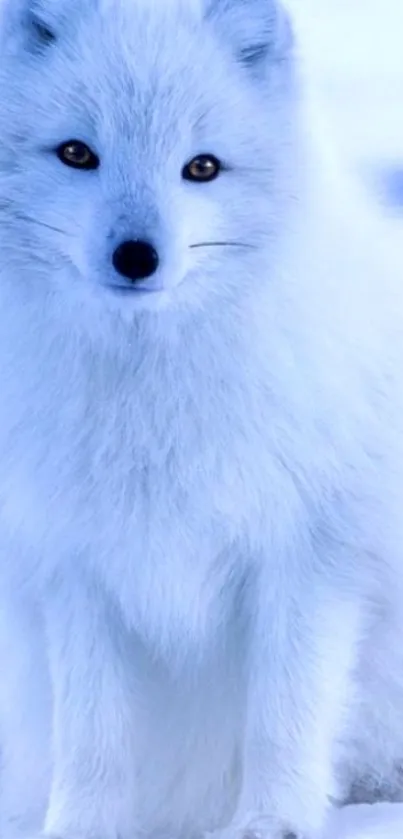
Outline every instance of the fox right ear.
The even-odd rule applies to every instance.
[[[42,51],[57,40],[56,17],[50,3],[45,0],[0,0],[0,40],[3,44],[18,45],[22,42],[27,50],[33,52]]]
[[[0,45],[8,44],[13,50],[13,45],[17,47],[23,45],[24,49],[32,53],[43,53],[57,41],[59,37],[70,36],[79,17],[98,5],[99,0],[0,0]]]

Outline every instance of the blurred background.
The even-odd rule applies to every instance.
[[[298,24],[300,36],[304,45],[304,55],[308,56],[335,138],[342,151],[367,181],[370,188],[378,189],[381,197],[403,215],[403,0],[287,0]]]

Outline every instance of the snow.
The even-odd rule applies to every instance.
[[[366,805],[349,807],[339,811],[335,814],[325,839],[403,839],[403,804],[379,804],[375,805]]]
[[[350,163],[374,191],[378,190],[384,199],[403,213],[403,55],[402,44],[403,22],[403,0],[287,0],[298,25],[304,56],[308,58],[334,138]]]
[[[307,59],[322,101],[323,109],[332,129],[332,136],[349,163],[363,179],[375,198],[380,196],[403,214],[403,0],[287,0],[298,25],[303,55]],[[334,813],[324,839],[403,839],[403,804],[380,804],[371,806],[353,806]]]

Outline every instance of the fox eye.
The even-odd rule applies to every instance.
[[[203,154],[192,159],[183,169],[182,175],[185,180],[196,182],[209,182],[217,178],[222,169],[222,165],[216,157],[212,155]]]
[[[90,170],[97,169],[100,163],[99,159],[85,143],[75,140],[71,140],[60,145],[56,151],[58,157],[61,162],[69,167],[86,170]]]

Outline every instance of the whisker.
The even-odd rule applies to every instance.
[[[193,248],[191,249],[197,248],[220,247],[247,248],[248,249],[256,249],[257,246],[252,244],[248,243],[233,241],[218,241],[216,242],[202,242],[193,244],[188,247]]]
[[[29,223],[35,224],[50,230],[54,232],[60,233],[64,235],[70,235],[62,229],[44,222],[35,218],[30,216],[23,213],[16,212],[13,217],[20,220],[26,221]]]

